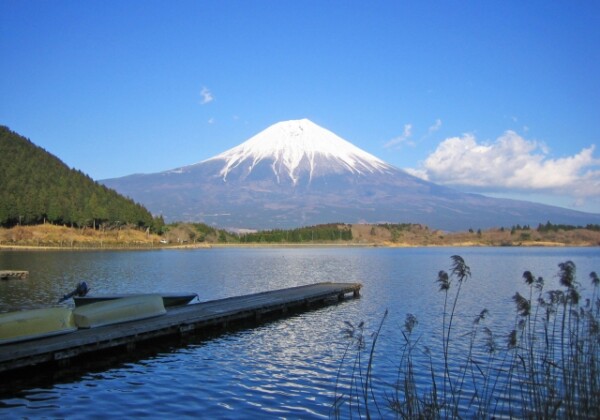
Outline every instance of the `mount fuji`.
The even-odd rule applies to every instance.
[[[288,228],[334,222],[353,223],[421,223],[437,229],[459,230],[527,224],[534,225],[547,222],[582,225],[600,222],[600,215],[522,201],[490,198],[482,195],[464,193],[417,178],[360,149],[333,133],[306,119],[276,123],[237,146],[202,162],[154,174],[138,174],[99,182],[143,204],[155,214],[162,214],[166,221],[194,221],[229,228],[265,229]]]

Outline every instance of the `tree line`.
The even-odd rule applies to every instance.
[[[566,231],[574,230],[579,229],[585,229],[593,231],[600,231],[600,225],[596,224],[588,224],[584,227],[585,226],[578,226],[562,224],[553,224],[549,221],[545,224],[539,224],[537,231],[542,233],[549,232],[556,232],[561,230]]]
[[[175,223],[164,226],[165,234],[170,242],[200,242],[223,243],[238,243],[242,244],[257,243],[303,243],[318,242],[351,241],[353,238],[351,225],[340,223],[336,223],[317,225],[285,230],[280,229],[243,233],[235,233],[209,226],[203,223]]]
[[[239,240],[240,243],[298,243],[318,241],[318,242],[337,241],[348,241],[352,240],[352,233],[350,225],[338,223],[327,224],[297,228],[288,230],[277,229],[273,230],[261,231],[240,235]]]
[[[111,227],[123,225],[131,225],[159,232],[165,224],[161,217],[154,218],[150,212],[143,206],[94,181],[79,170],[71,169],[56,157],[4,126],[0,126],[0,226],[7,227],[18,225],[33,225],[47,222],[75,227]]]

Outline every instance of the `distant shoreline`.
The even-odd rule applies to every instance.
[[[238,236],[224,231],[207,233],[195,231],[193,225],[177,225],[162,236],[132,228],[109,229],[72,228],[47,224],[33,226],[19,226],[8,229],[0,227],[0,251],[43,251],[66,250],[72,251],[101,250],[150,250],[236,248],[396,248],[509,247],[600,247],[600,230],[580,228],[564,229],[532,229],[528,227],[505,228],[460,232],[445,232],[418,225],[356,225],[324,226],[328,234],[321,238],[316,238],[324,230],[323,226],[315,227],[315,240],[310,240],[312,234],[311,227],[305,228],[306,232],[290,232],[291,241],[284,241],[280,232],[259,232],[252,237]],[[330,240],[332,229],[335,238]],[[348,238],[342,238],[343,233]]]
[[[439,245],[435,244],[408,244],[404,243],[394,244],[366,243],[308,243],[304,244],[294,243],[263,243],[247,244],[231,243],[227,244],[221,243],[208,244],[204,243],[176,245],[133,246],[123,245],[95,246],[64,246],[0,244],[0,251],[83,251],[142,251],[207,249],[230,248],[248,249],[257,248],[267,249],[272,248],[286,248],[290,249],[297,248],[512,248],[536,248],[589,248],[598,247],[598,245],[588,244],[570,244],[551,242],[527,242],[509,245],[484,244],[469,242]]]

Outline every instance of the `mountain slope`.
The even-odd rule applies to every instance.
[[[79,171],[69,168],[57,158],[6,127],[0,125],[0,226],[11,226],[17,224],[34,224],[46,221],[59,224],[68,224],[81,226],[112,222],[128,223],[148,227],[153,224],[153,218],[149,211],[140,205],[95,182],[90,178]]]
[[[225,227],[264,229],[286,228],[332,222],[358,223],[405,222],[426,224],[431,227],[452,230],[521,224],[535,224],[549,220],[555,223],[583,224],[600,222],[600,215],[592,215],[560,208],[520,201],[496,199],[474,194],[466,194],[422,180],[384,162],[308,120],[294,120],[274,124],[236,147],[199,163],[156,174],[136,175],[101,181],[106,185],[145,204],[156,214],[160,213],[169,221],[198,221]]]

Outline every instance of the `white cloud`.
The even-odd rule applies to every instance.
[[[207,87],[203,87],[200,93],[201,97],[201,104],[204,105],[209,103],[213,101],[214,99],[213,95]]]
[[[423,169],[405,168],[403,170],[414,176],[423,179],[427,181],[429,181],[429,177],[427,171]]]
[[[441,128],[442,124],[442,123],[441,119],[437,119],[433,125],[428,128],[428,135],[429,135],[437,131]]]
[[[427,158],[419,168],[407,170],[414,175],[441,184],[460,187],[485,192],[532,191],[567,195],[579,202],[586,199],[598,200],[600,196],[600,160],[593,157],[595,146],[593,145],[572,156],[557,158],[550,158],[548,149],[543,143],[527,140],[512,131],[507,131],[493,143],[479,143],[472,134],[466,134],[461,137],[448,138],[438,145],[437,149]]]
[[[400,136],[396,137],[389,141],[384,145],[384,148],[388,148],[406,143],[413,145],[409,140],[412,135],[412,124],[406,124],[405,123],[403,132]]]

